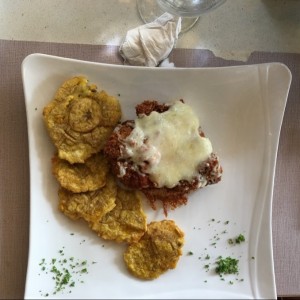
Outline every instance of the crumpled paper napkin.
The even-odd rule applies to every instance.
[[[178,36],[181,29],[181,18],[176,17],[168,13],[165,13],[152,22],[138,27],[128,31],[124,41],[120,47],[119,51],[124,60],[125,64],[140,66],[146,66],[153,67],[158,66],[161,62],[167,58],[177,42]]]

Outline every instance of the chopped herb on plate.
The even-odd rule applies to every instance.
[[[238,264],[239,260],[229,257],[223,258],[221,257],[220,256],[216,262],[217,263],[216,272],[219,274],[237,274],[238,272]]]

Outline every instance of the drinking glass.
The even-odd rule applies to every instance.
[[[200,15],[208,12],[218,7],[223,4],[227,0],[137,0],[137,7],[140,15],[142,19],[145,23],[149,23],[153,21],[161,15],[166,12],[171,14],[182,18],[181,27],[181,32],[184,32],[192,28],[197,21]]]

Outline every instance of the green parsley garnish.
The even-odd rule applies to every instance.
[[[228,244],[234,244],[234,240],[230,238],[229,240],[228,238]]]
[[[243,234],[239,234],[236,238],[232,239],[233,238],[228,239],[228,244],[232,244],[231,245],[235,244],[239,244],[243,242],[245,242],[245,238]]]
[[[216,269],[216,273],[221,274],[237,274],[238,272],[238,264],[239,260],[229,257],[225,258],[219,257],[220,258],[216,261],[217,265]]]
[[[236,241],[235,239],[236,243],[240,244],[240,243],[245,241],[245,239],[244,235],[240,234],[239,235],[236,239]]]
[[[52,294],[54,295],[59,292],[64,293],[62,292],[67,292],[71,293],[71,291],[66,291],[67,288],[71,288],[75,287],[75,281],[83,283],[83,280],[80,281],[78,277],[88,273],[88,267],[90,263],[86,260],[82,260],[76,259],[76,262],[74,257],[69,257],[68,259],[64,258],[61,259],[57,258],[51,258],[47,263],[44,257],[39,264],[41,266],[41,270],[46,274],[50,273],[54,284]],[[66,247],[62,247],[62,249],[58,250],[59,256],[64,256],[65,254],[63,249]],[[50,294],[49,293],[45,294],[40,291],[41,295],[45,296]],[[95,262],[91,262],[94,264]]]

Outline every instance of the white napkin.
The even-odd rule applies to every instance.
[[[138,27],[128,31],[124,41],[120,47],[119,51],[124,60],[125,64],[154,67],[158,65],[162,61],[167,58],[174,47],[178,38],[178,35],[181,29],[181,18],[175,17],[168,13],[164,13],[164,14],[152,22]]]

